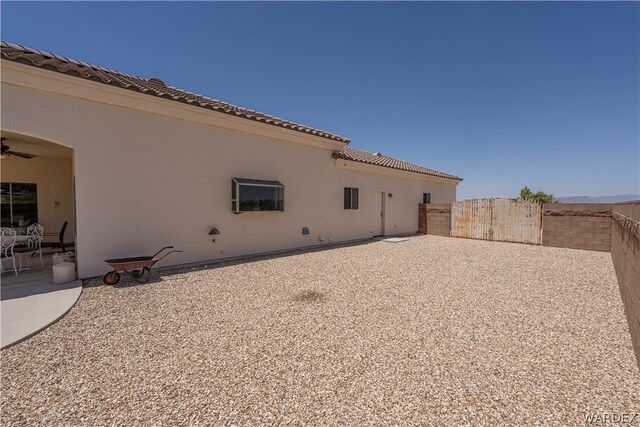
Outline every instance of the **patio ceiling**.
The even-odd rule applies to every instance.
[[[7,145],[10,146],[13,151],[21,152],[42,156],[66,158],[71,158],[73,151],[72,149],[52,142],[18,134],[2,131],[1,136],[7,139],[3,142]]]

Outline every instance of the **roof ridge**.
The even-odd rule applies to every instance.
[[[160,80],[156,77],[144,78],[65,57],[59,55],[4,41],[0,41],[0,46],[2,50],[2,59],[9,60],[40,68],[90,80],[163,98],[173,101],[186,103],[192,105],[259,122],[348,144],[350,139],[333,133],[247,108],[203,95],[187,91],[167,84],[163,87],[155,83],[152,79]],[[7,51],[12,50],[23,53],[10,55]],[[98,71],[107,75],[99,75]],[[36,58],[30,57],[35,54]]]
[[[16,44],[4,41],[0,41],[0,45],[3,47],[7,47],[22,50],[27,53],[36,53],[44,57],[49,57],[61,60],[65,62],[80,65],[80,66],[104,71],[118,75],[123,77],[134,78],[141,80],[146,80],[138,76],[107,68],[90,63],[63,56],[53,53],[36,49],[23,45]]]

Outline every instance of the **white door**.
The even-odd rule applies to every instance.
[[[373,227],[372,231],[374,236],[382,236],[384,233],[384,192],[373,192],[373,210],[372,208],[373,215]]]

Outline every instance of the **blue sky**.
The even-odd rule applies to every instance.
[[[492,196],[513,197],[524,185],[559,196],[640,193],[640,3],[549,2],[295,3],[130,3],[15,3],[2,1],[2,39],[144,77],[159,77],[168,84],[350,137],[351,146],[378,152],[464,177],[457,198]]]

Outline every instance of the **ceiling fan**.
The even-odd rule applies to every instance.
[[[14,151],[10,150],[10,146],[4,144],[5,139],[7,138],[3,137],[1,139],[1,150],[0,159],[5,159],[11,156],[15,156],[27,159],[32,159],[36,157],[36,156],[31,154],[19,152]]]

